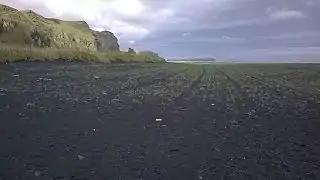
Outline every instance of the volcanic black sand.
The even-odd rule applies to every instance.
[[[29,180],[33,179],[54,180],[146,179],[150,180],[167,179],[179,180],[194,179],[208,179],[279,180],[290,179],[313,180],[320,179],[320,65],[313,64],[263,65],[223,65],[143,64],[112,65],[80,63],[47,62],[49,63],[17,63],[0,65],[0,180]]]

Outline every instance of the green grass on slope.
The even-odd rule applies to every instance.
[[[82,61],[124,62],[164,62],[164,59],[158,56],[143,53],[139,54],[135,54],[123,52],[98,52],[95,44],[95,40],[87,23],[83,21],[66,21],[50,18],[46,18],[30,10],[24,11],[19,11],[11,7],[0,4],[0,61],[14,61],[59,60]]]
[[[102,53],[94,51],[83,51],[71,49],[42,48],[28,47],[8,46],[0,45],[0,62],[4,62],[27,61],[35,61],[56,60],[79,61],[88,61],[107,62],[111,63],[142,62],[151,62],[155,63],[158,62],[162,63],[166,61],[158,56],[154,56],[147,54],[132,54],[125,52],[110,52]]]
[[[23,45],[31,45],[39,47],[74,48],[72,49],[89,50],[93,51],[96,50],[95,42],[90,29],[87,23],[81,21],[77,22],[72,22],[59,20],[55,19],[45,18],[38,14],[32,11],[19,11],[13,8],[0,4],[0,43],[16,44]]]

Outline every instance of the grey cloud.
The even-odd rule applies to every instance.
[[[20,10],[31,10],[35,11],[43,16],[48,17],[54,17],[54,13],[47,8],[43,3],[25,3],[24,1],[20,0],[0,0],[0,4],[3,4],[8,5],[14,8],[16,8]]]
[[[305,47],[297,47],[277,48],[273,48],[257,49],[249,51],[239,52],[241,53],[236,54],[232,57],[230,58],[240,61],[248,60],[251,61],[258,59],[263,62],[271,62],[269,61],[278,62],[315,62],[319,63],[320,50],[320,46],[307,46]]]
[[[101,22],[109,20],[107,18],[115,18],[130,25],[143,28],[150,32],[141,39],[130,39],[130,37],[120,40],[122,49],[130,47],[140,50],[151,50],[159,52],[162,55],[171,58],[178,57],[206,57],[210,56],[222,59],[250,59],[254,60],[265,59],[288,59],[298,57],[303,61],[305,59],[319,57],[320,37],[320,25],[317,18],[320,17],[320,2],[316,0],[270,0],[266,1],[260,0],[200,0],[196,1],[182,0],[140,0],[147,8],[146,14],[141,14],[134,16],[126,16],[119,14],[114,14],[110,17],[110,13],[106,13],[99,22],[95,21],[90,22],[91,26],[109,28]],[[162,21],[156,21],[162,16],[155,16],[155,13],[162,9],[167,9],[173,12],[172,16]],[[25,5],[21,8],[32,8],[50,16],[50,12],[40,4],[35,4]],[[17,0],[0,0],[1,3],[13,4],[17,7],[21,6]],[[64,14],[63,18],[77,18],[76,16]],[[125,32],[121,32],[117,34],[121,36],[126,36]],[[129,40],[135,40],[135,44],[130,44]]]
[[[288,54],[292,55],[307,54],[319,54],[320,56],[320,46],[314,46],[316,47],[310,46],[312,47],[292,47],[286,48],[272,49],[261,49],[255,50],[252,52],[253,54],[258,53],[258,54],[262,53],[266,53],[272,55],[284,55]]]
[[[269,19],[272,20],[281,20],[294,19],[298,19],[305,18],[305,16],[302,12],[294,10],[290,10],[282,9],[283,10],[278,10],[271,12],[269,12]]]
[[[270,58],[271,54],[264,51],[255,51],[258,49],[267,49],[272,47],[278,49],[271,56],[275,58],[278,56],[284,59],[290,59],[293,55],[292,51],[300,49],[299,56],[312,54],[312,56],[317,55],[310,51],[306,51],[305,47],[316,47],[320,46],[320,26],[316,19],[320,16],[320,7],[315,5],[311,6],[304,1],[298,0],[285,0],[281,1],[273,0],[268,1],[252,0],[234,2],[230,1],[226,4],[229,6],[220,11],[214,11],[214,5],[206,4],[202,5],[207,7],[195,11],[196,13],[190,11],[177,13],[175,18],[184,18],[188,20],[184,22],[174,23],[174,21],[164,23],[143,40],[137,42],[137,48],[150,47],[160,51],[168,57],[181,57],[190,56],[194,57],[199,56],[201,57],[210,55],[222,59],[226,59],[230,58],[237,59],[241,58],[242,53],[256,52],[251,56],[246,56],[249,58],[261,59]],[[288,14],[284,13],[286,17],[280,21],[270,20],[270,13],[274,13],[285,10],[289,12]],[[186,33],[190,34],[187,36],[181,36]],[[268,12],[268,8],[272,10],[272,12]],[[291,50],[284,50],[287,48]]]

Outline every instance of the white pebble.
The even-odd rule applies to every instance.
[[[84,157],[80,155],[77,156],[79,160],[82,160],[86,157]]]
[[[34,173],[35,176],[38,177],[41,175],[41,172],[36,170]]]

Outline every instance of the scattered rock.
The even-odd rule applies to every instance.
[[[177,149],[171,149],[170,152],[172,153],[176,153],[180,152],[180,149],[176,148]]]
[[[48,78],[39,78],[35,81],[37,82],[41,82],[41,81],[45,82],[52,81],[52,79]]]
[[[307,145],[303,143],[299,143],[299,146],[304,148],[308,146]]]
[[[35,106],[35,104],[31,102],[29,102],[25,105],[29,108],[31,108]]]
[[[25,114],[20,112],[19,111],[18,116],[22,117],[26,115]]]
[[[20,76],[19,74],[12,75],[14,76],[12,77],[16,78]]]
[[[240,127],[239,122],[235,120],[231,120],[230,122],[229,120],[230,126],[231,128],[235,128]]]
[[[133,103],[138,104],[142,104],[141,101],[137,100],[138,99],[133,99]]]
[[[44,78],[43,81],[52,81],[52,79],[48,78]]]
[[[38,82],[39,82],[43,80],[43,78],[39,78],[35,81]]]
[[[257,111],[253,109],[253,110],[250,111],[246,114],[250,116],[251,116]]]
[[[41,172],[37,170],[35,172],[34,170],[34,174],[37,178],[38,177],[41,175]]]
[[[8,89],[3,88],[0,88],[0,96],[4,96],[8,94],[6,94],[7,90]]]
[[[65,151],[69,152],[70,150],[71,152],[71,148],[68,146],[64,146]]]
[[[77,156],[79,160],[82,160],[86,157],[79,155]]]
[[[111,104],[113,104],[117,106],[121,106],[121,104],[122,104],[120,99],[112,99],[110,103]]]
[[[94,79],[100,79],[100,77],[96,75],[94,75]]]
[[[121,100],[119,99],[113,99],[110,101],[115,102],[121,102]]]
[[[160,119],[156,119],[156,122],[161,122],[163,120],[159,118]]]

